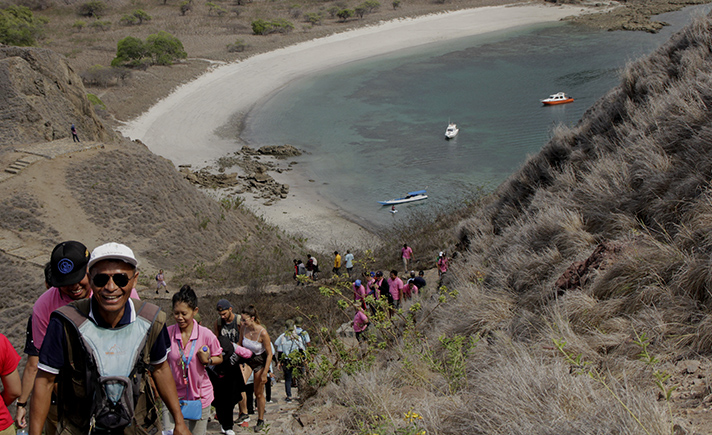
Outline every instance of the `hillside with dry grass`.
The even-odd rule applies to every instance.
[[[712,338],[712,276],[710,272],[712,248],[712,111],[712,18],[697,20],[650,56],[632,63],[622,72],[621,83],[595,104],[575,127],[559,127],[545,146],[459,224],[456,239],[461,252],[452,267],[446,289],[418,304],[406,305],[406,314],[380,326],[378,336],[391,344],[391,350],[380,353],[368,364],[322,389],[308,404],[313,410],[338,420],[339,433],[380,433],[503,434],[703,434],[712,432],[712,365],[710,361]],[[362,345],[363,356],[373,357],[372,349]]]

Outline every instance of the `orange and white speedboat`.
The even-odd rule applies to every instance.
[[[568,96],[563,92],[558,92],[558,93],[551,95],[547,98],[540,101],[545,105],[552,105],[565,104],[573,102],[574,100],[573,98]]]

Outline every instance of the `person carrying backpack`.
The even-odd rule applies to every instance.
[[[286,402],[292,401],[292,394],[291,390],[293,377],[293,372],[295,368],[299,369],[303,361],[303,355],[306,346],[301,337],[297,332],[293,320],[290,319],[285,322],[285,332],[280,335],[275,342],[275,346],[277,354],[277,368],[283,370],[285,385]]]
[[[75,301],[55,311],[51,316],[40,352],[30,417],[30,435],[41,435],[50,405],[52,389],[57,380],[58,426],[57,433],[63,435],[83,435],[92,433],[144,435],[158,433],[160,426],[152,383],[148,381],[149,370],[157,391],[176,423],[174,435],[190,434],[182,415],[176,390],[167,360],[170,341],[165,324],[165,314],[156,305],[129,298],[138,280],[137,261],[131,249],[122,244],[108,243],[98,247],[92,252],[88,264],[88,273],[93,294],[91,299]]]

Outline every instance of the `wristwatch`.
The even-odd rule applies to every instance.
[[[212,357],[210,357],[209,356],[208,365],[212,365]]]
[[[27,402],[19,402],[19,400],[16,404],[17,407],[21,407],[23,408],[27,406]]]

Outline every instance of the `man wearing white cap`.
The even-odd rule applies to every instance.
[[[54,382],[58,380],[59,433],[77,435],[95,432],[109,434],[141,434],[156,433],[160,426],[148,378],[149,369],[159,394],[175,421],[174,435],[190,434],[183,419],[173,378],[166,359],[170,343],[165,324],[165,314],[156,306],[129,297],[138,279],[137,261],[131,249],[122,244],[108,243],[96,248],[92,253],[88,263],[89,277],[93,294],[91,299],[76,301],[55,311],[51,317],[39,357],[39,372],[35,381],[33,405],[30,415],[30,435],[41,435],[50,402],[50,397]]]

